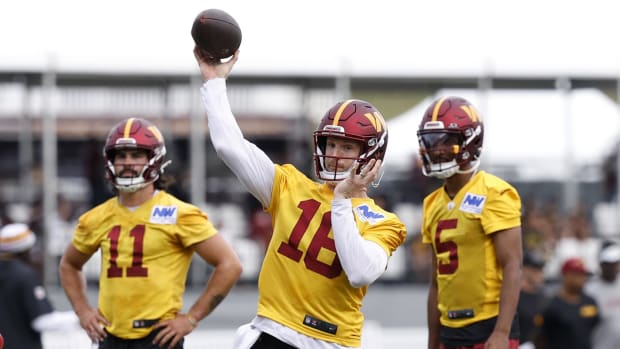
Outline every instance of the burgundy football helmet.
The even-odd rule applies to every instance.
[[[320,179],[330,181],[339,181],[348,177],[351,169],[339,172],[330,170],[326,167],[325,160],[327,156],[325,150],[327,137],[336,137],[360,142],[362,146],[360,154],[355,158],[362,166],[372,159],[383,160],[387,148],[388,134],[385,121],[378,109],[368,102],[360,100],[347,100],[338,103],[329,109],[323,117],[317,129],[313,134],[314,138],[314,155],[316,176]],[[381,173],[373,185],[378,185],[382,175]],[[333,157],[338,161],[344,158]]]
[[[457,173],[467,173],[475,171],[479,165],[479,160],[482,150],[484,130],[482,121],[479,113],[473,105],[464,98],[451,96],[441,98],[435,101],[426,109],[418,130],[419,151],[424,164],[423,169],[423,175],[440,178],[448,178]]]
[[[134,192],[157,180],[164,171],[164,169],[171,161],[165,161],[166,149],[163,136],[157,127],[148,121],[140,118],[129,118],[115,125],[109,133],[103,150],[103,154],[106,161],[106,177],[119,191],[128,192]],[[142,149],[147,151],[148,161],[138,176],[129,178],[121,177],[115,173],[114,162],[115,152],[121,149]]]

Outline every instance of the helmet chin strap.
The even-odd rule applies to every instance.
[[[325,170],[320,171],[322,177],[323,176],[324,181],[325,180],[336,181],[340,181],[345,179],[349,177],[352,169],[353,165],[348,169],[346,170],[341,172],[337,172]],[[330,178],[328,179],[325,178]]]
[[[462,169],[457,163],[455,159],[451,160],[453,161],[436,164],[431,162],[431,168],[429,172],[424,165],[422,169],[424,175],[441,179],[446,179],[451,177],[456,174],[464,174],[471,173],[476,171],[480,165],[480,160],[478,159],[472,160],[469,162],[470,166],[466,169]],[[441,168],[445,166],[445,170]]]
[[[128,193],[132,193],[137,191],[143,188],[149,184],[155,182],[159,178],[159,174],[153,179],[149,181],[144,181],[144,174],[149,167],[149,163],[143,167],[143,168],[139,175],[136,177],[125,178],[121,177],[115,177],[113,182],[116,189],[121,192]]]
[[[135,177],[129,178],[117,178],[115,181],[115,185],[114,183],[115,188],[122,192],[127,193],[132,193],[137,191],[152,183],[157,180],[159,177],[158,175],[157,177],[150,181],[143,181],[143,177],[133,178]],[[129,179],[128,183],[132,180],[142,180],[142,182],[138,182],[131,184],[124,184],[118,183],[119,179],[123,180],[124,179]]]
[[[458,165],[455,160],[445,163],[441,163],[437,164],[431,163],[431,168],[428,172],[425,165],[422,169],[424,175],[441,179],[445,179],[450,177],[457,173],[458,169]],[[445,169],[441,168],[445,166]]]
[[[480,160],[474,160],[470,162],[471,166],[468,168],[464,170],[461,170],[459,167],[456,172],[456,173],[461,174],[465,174],[473,172],[477,170],[480,165]]]

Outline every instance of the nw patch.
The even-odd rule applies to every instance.
[[[157,224],[175,224],[177,220],[177,206],[154,206],[150,216],[150,222]]]
[[[459,207],[460,211],[476,214],[480,214],[482,211],[486,200],[485,196],[468,193],[466,193],[464,198]]]

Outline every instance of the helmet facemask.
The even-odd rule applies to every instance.
[[[148,161],[137,174],[136,176],[128,177],[121,176],[127,170],[133,171],[136,165],[134,164],[126,164],[120,169],[120,173],[116,174],[116,169],[114,163],[114,155],[117,151],[133,149],[138,149],[136,148],[121,148],[110,151],[109,159],[106,166],[113,186],[119,191],[129,193],[135,192],[156,181],[159,179],[165,168],[171,161],[169,160],[162,164],[166,151],[165,147],[156,149],[157,154],[146,149],[140,149],[147,155]]]
[[[358,163],[358,172],[367,164],[370,159],[383,160],[387,146],[388,135],[386,125],[382,115],[374,106],[367,102],[359,100],[347,100],[336,104],[326,112],[314,134],[314,149],[315,171],[318,178],[327,181],[340,181],[349,177],[353,167]],[[360,153],[353,157],[328,156],[326,152],[327,137],[331,137],[358,142],[361,146]],[[352,160],[352,164],[347,168],[338,168],[341,160]],[[382,169],[380,174],[371,185],[378,186],[383,173]],[[327,165],[329,159],[335,159],[335,167],[330,169]]]
[[[121,192],[135,192],[158,180],[164,172],[165,167],[169,165],[171,161],[165,161],[166,149],[163,137],[161,133],[157,127],[146,120],[135,118],[129,118],[115,125],[110,132],[108,136],[103,150],[103,154],[106,161],[106,177],[117,190]],[[136,167],[126,163],[119,174],[114,165],[116,152],[125,150],[137,150],[144,151],[148,160],[147,161],[136,176],[126,177],[121,176],[124,171],[131,166],[132,171]]]
[[[443,179],[448,178],[456,174],[470,173],[476,170],[480,164],[479,157],[482,148],[477,146],[476,141],[482,133],[482,128],[479,124],[475,129],[467,129],[463,131],[459,130],[434,129],[422,130],[418,132],[418,137],[420,149],[420,154],[424,165],[422,168],[423,175]]]
[[[317,176],[321,179],[327,181],[340,181],[348,178],[354,166],[356,161],[361,163],[365,162],[361,155],[353,157],[348,157],[327,155],[326,151],[327,141],[329,135],[315,134],[315,145],[316,143],[314,158],[315,156],[315,164],[317,171]],[[348,167],[343,169],[340,165],[341,161],[346,161],[351,160],[351,165]],[[330,159],[334,159],[335,163],[330,167],[327,163]],[[342,139],[349,139],[338,134],[338,136],[333,136]],[[359,144],[362,141],[356,140]]]
[[[354,136],[342,136],[342,133],[335,134],[327,130],[330,128],[343,128],[339,126],[327,125],[324,131],[318,131],[314,133],[315,151],[314,155],[315,161],[315,166],[318,178],[327,181],[340,181],[349,177],[353,168],[358,163],[357,173],[363,169],[370,159],[375,159],[382,160],[384,155],[387,133],[385,132],[381,134],[381,139],[374,138],[366,139]],[[347,140],[352,140],[360,143],[361,147],[360,154],[354,157],[333,156],[327,155],[325,151],[328,137],[330,136]],[[339,163],[343,160],[352,160],[351,164],[348,168],[340,169]],[[375,187],[378,186],[383,175],[383,168],[376,180],[371,184]],[[331,170],[326,163],[328,159],[335,159],[335,163]]]
[[[441,98],[432,103],[427,109],[417,132],[420,155],[423,161],[422,171],[424,175],[443,179],[451,177],[456,174],[464,174],[476,171],[480,164],[484,132],[482,120],[478,112],[473,105],[463,98],[451,96]]]

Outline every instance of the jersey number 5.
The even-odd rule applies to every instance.
[[[148,276],[148,269],[142,266],[143,258],[143,246],[145,230],[145,225],[137,225],[131,229],[129,235],[134,238],[132,260],[132,265],[126,269],[126,277],[144,277]],[[117,265],[118,255],[119,255],[118,248],[121,226],[117,225],[112,228],[108,235],[110,242],[110,253],[109,266],[107,270],[107,274],[108,278],[123,277],[123,269]]]
[[[321,248],[325,248],[336,253],[335,243],[333,239],[328,236],[331,226],[331,211],[328,211],[323,214],[320,224],[311,241],[304,258],[304,263],[307,269],[311,270],[330,279],[336,277],[341,274],[342,268],[339,260],[337,254],[331,264],[327,264],[318,260],[318,256]],[[317,212],[320,206],[320,202],[310,199],[299,203],[298,206],[302,212],[289,237],[288,242],[281,242],[277,252],[299,263],[304,251],[299,250],[299,244],[302,238],[307,231],[310,222]]]
[[[438,223],[435,236],[435,244],[436,254],[447,252],[449,253],[449,262],[447,263],[438,262],[437,268],[439,274],[452,274],[457,271],[458,265],[458,251],[457,244],[453,241],[441,241],[441,234],[443,230],[448,229],[455,229],[457,226],[457,219],[452,219],[448,220],[440,220]]]

